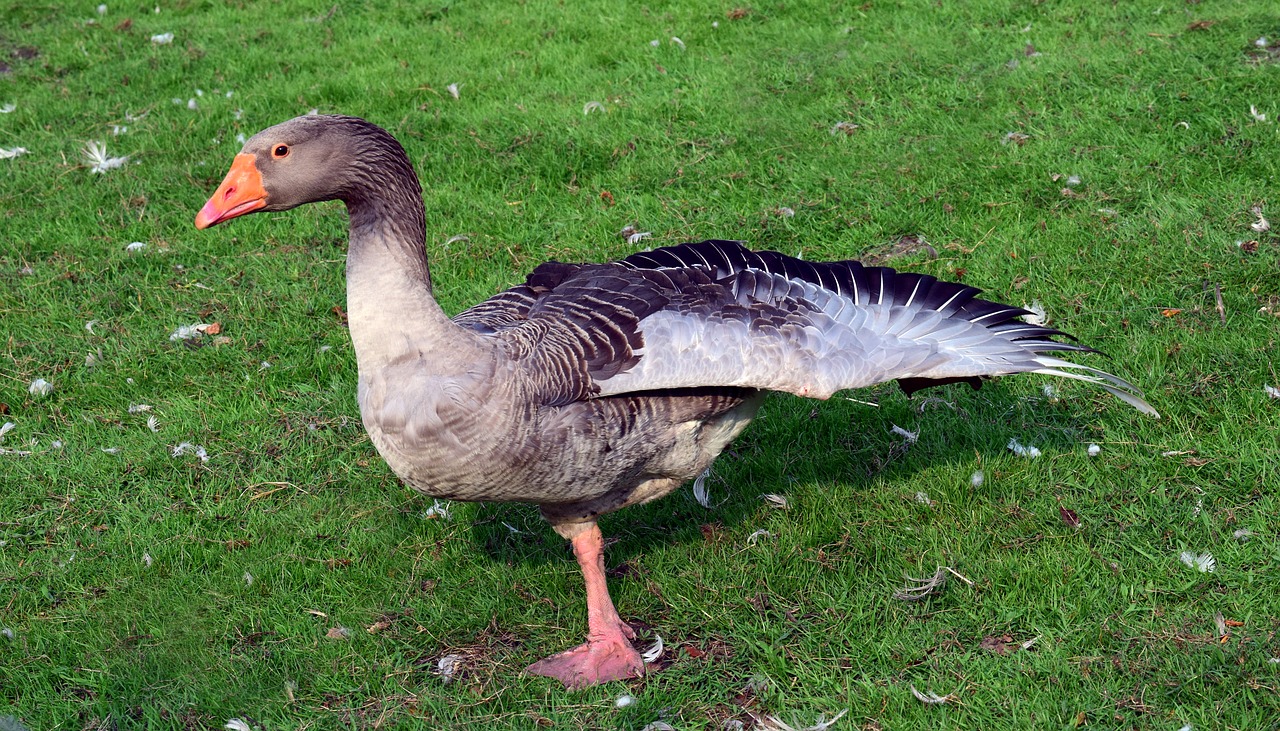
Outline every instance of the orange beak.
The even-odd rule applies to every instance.
[[[214,194],[196,216],[195,225],[197,229],[204,229],[227,220],[261,209],[266,205],[267,194],[263,186],[261,174],[255,165],[255,156],[242,153],[236,156],[229,172]]]

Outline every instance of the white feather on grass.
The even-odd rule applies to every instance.
[[[662,656],[664,649],[664,642],[660,635],[655,635],[655,641],[642,655],[642,660],[647,664],[655,662]]]
[[[1018,456],[1028,458],[1036,458],[1042,455],[1040,450],[1034,446],[1021,444],[1016,438],[1011,438],[1007,445],[1008,449]]]
[[[106,147],[102,142],[94,140],[87,143],[82,155],[86,164],[90,165],[90,172],[94,174],[104,174],[110,170],[121,167],[129,160],[129,156],[111,157],[108,153]]]
[[[180,326],[170,334],[169,341],[189,340],[199,338],[208,327],[206,323],[195,323],[193,324]]]
[[[820,715],[813,725],[798,727],[783,721],[775,716],[768,716],[763,719],[755,718],[757,723],[756,728],[762,731],[825,731],[841,718],[847,714],[848,709],[843,709],[828,721],[824,715]]]
[[[890,432],[903,438],[906,444],[912,444],[918,441],[919,436],[919,432],[912,432],[895,424],[893,424]]]
[[[206,450],[203,446],[197,445],[187,442],[182,442],[172,449],[171,455],[174,457],[179,457],[189,452],[193,453],[199,458],[202,463],[208,462],[209,458]]]
[[[1046,324],[1049,318],[1043,305],[1037,300],[1033,300],[1030,304],[1024,305],[1024,309],[1028,310],[1030,314],[1022,315],[1022,320],[1030,325],[1042,326]]]
[[[787,498],[777,494],[764,494],[760,496],[769,506],[784,510],[788,509],[789,505]]]
[[[1198,554],[1190,551],[1184,551],[1179,554],[1179,558],[1185,565],[1202,573],[1212,573],[1216,571],[1216,560],[1210,553],[1206,552],[1202,554]]]
[[[711,509],[712,507],[706,485],[706,481],[711,472],[711,468],[707,467],[695,480],[693,486],[693,493],[696,501],[704,508]]]
[[[447,503],[441,503],[437,498],[431,507],[424,511],[423,517],[427,519],[432,519],[439,518],[446,521],[450,519],[451,515],[451,511]]]
[[[939,705],[948,703],[956,700],[955,693],[944,696],[939,696],[932,692],[923,693],[917,690],[914,685],[910,685],[910,690],[913,696],[921,702],[927,705]]]
[[[465,656],[457,654],[447,654],[438,659],[437,664],[437,673],[441,678],[442,684],[449,684],[454,678],[460,665],[465,658]]]
[[[13,148],[0,148],[0,159],[11,159],[24,154],[28,153],[28,149],[21,147],[17,147]]]

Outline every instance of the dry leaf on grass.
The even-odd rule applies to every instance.
[[[1059,508],[1060,516],[1064,523],[1073,528],[1079,528],[1081,523],[1079,518],[1076,512],[1067,508],[1060,506]]]

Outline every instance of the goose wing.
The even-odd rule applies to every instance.
[[[579,266],[530,302],[523,322],[501,332],[514,357],[525,365],[527,378],[553,401],[676,388],[730,386],[782,391],[824,399],[840,389],[863,387],[898,378],[908,390],[944,382],[1023,372],[1040,372],[1093,382],[1146,413],[1155,413],[1133,386],[1111,374],[1056,357],[1060,352],[1092,352],[1087,347],[1054,339],[1061,331],[1021,321],[1026,310],[980,299],[976,288],[854,262],[813,263],[771,252],[753,252],[737,242],[709,241],[664,248],[631,256],[614,264]]]
[[[455,324],[480,333],[492,334],[525,323],[534,305],[576,273],[582,266],[555,262],[548,262],[537,267],[527,278],[525,283],[502,292],[452,317]]]

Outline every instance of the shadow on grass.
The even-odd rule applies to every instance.
[[[799,483],[848,483],[856,494],[869,494],[880,478],[909,485],[917,473],[940,464],[970,464],[974,454],[1002,454],[1009,437],[1026,435],[1042,448],[1066,448],[1079,438],[1085,427],[1069,407],[1043,409],[1048,399],[1020,397],[1001,384],[987,383],[979,393],[963,385],[943,386],[906,398],[891,384],[857,394],[859,399],[836,397],[825,403],[784,396],[771,396],[752,425],[718,459],[713,467],[713,507],[707,510],[691,498],[688,484],[653,502],[602,516],[601,527],[607,540],[606,565],[612,575],[657,545],[700,543],[711,533],[735,529],[759,519],[765,493],[788,497]],[[480,503],[469,528],[473,545],[494,561],[532,565],[574,560],[567,543],[552,531],[532,505],[513,503]],[[912,443],[891,430],[899,425],[921,437]]]

